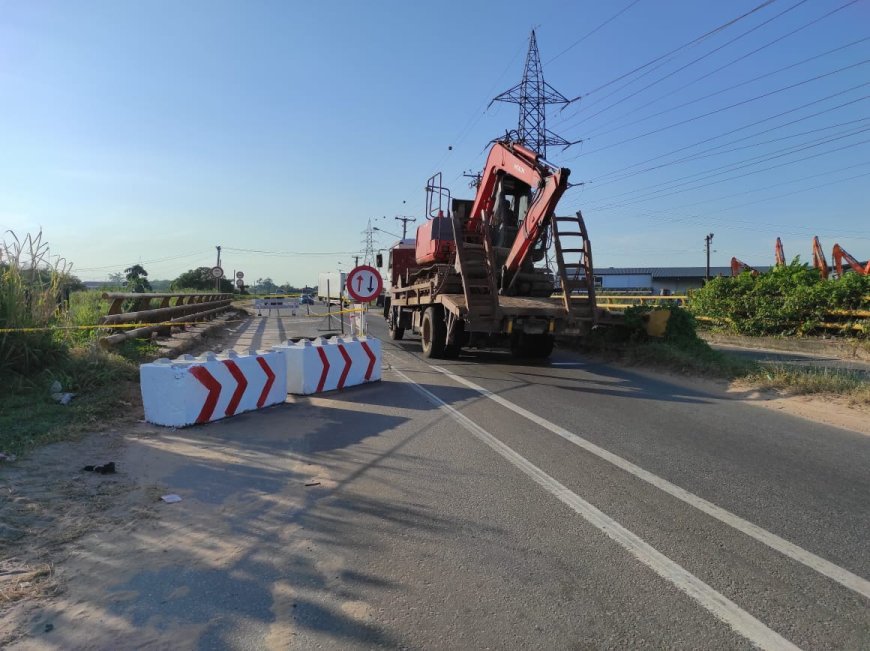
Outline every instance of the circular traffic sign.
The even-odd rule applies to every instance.
[[[224,276],[224,272],[222,268],[218,266],[214,266],[216,267],[211,268],[211,274],[213,278],[218,279],[223,277]]]
[[[383,288],[383,282],[380,274],[374,267],[367,265],[362,265],[355,268],[348,273],[346,283],[346,287],[350,296],[358,302],[369,302],[375,299],[381,292]]]
[[[244,278],[244,274],[242,271],[238,271],[236,274],[236,278],[240,280]]]
[[[236,282],[237,287],[242,288],[244,287],[244,283],[242,279],[238,279]]]

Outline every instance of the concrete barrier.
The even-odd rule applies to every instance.
[[[273,309],[279,312],[279,316],[281,310],[289,310],[292,316],[296,316],[296,312],[299,307],[299,300],[294,298],[282,298],[273,298],[253,299],[253,306],[258,312],[257,316],[261,316],[264,310],[268,310],[268,316],[270,316]]]
[[[209,422],[244,412],[284,402],[286,398],[286,363],[282,352],[264,352],[241,354],[231,351],[224,355],[211,353],[198,357],[185,355],[175,360],[163,359],[140,366],[140,382],[146,421],[154,424],[178,427]]]
[[[323,339],[292,341],[273,347],[272,350],[282,352],[286,361],[287,393],[306,395],[328,391],[380,380],[381,376],[382,354],[380,340],[368,337],[351,337],[347,338],[334,337]]]

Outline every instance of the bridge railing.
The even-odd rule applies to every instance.
[[[154,333],[168,336],[174,326],[183,329],[189,324],[214,318],[231,307],[233,293],[103,293],[102,298],[111,301],[108,314],[101,319],[100,324],[108,327],[115,326],[125,326],[124,330],[101,338],[100,343],[105,346],[115,345],[128,339],[149,337]],[[129,327],[131,324],[142,324],[142,327]]]

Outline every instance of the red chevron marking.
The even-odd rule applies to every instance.
[[[264,405],[276,377],[269,365],[263,357],[257,357],[257,361],[267,376],[267,380],[258,400],[257,407],[260,408]]]
[[[343,389],[344,384],[349,373],[352,363],[351,357],[349,355],[346,351],[344,345],[339,344],[338,347],[340,353],[345,361],[345,366],[340,377],[338,384],[338,390]]]
[[[233,416],[248,385],[248,381],[234,360],[224,360],[222,363],[226,365],[234,379],[237,381],[237,386],[225,411],[225,416]]]
[[[364,377],[366,381],[370,380],[371,378],[375,363],[376,363],[376,357],[373,353],[369,346],[366,342],[360,342],[363,349],[370,360]]]
[[[195,422],[199,424],[207,422],[211,419],[219,397],[221,392],[221,385],[204,366],[192,366],[190,372],[208,391],[208,395],[205,401],[202,409]]]
[[[322,392],[324,386],[330,366],[327,357],[323,348],[321,347],[316,347],[321,360],[323,366],[323,370],[318,384],[315,392]]]

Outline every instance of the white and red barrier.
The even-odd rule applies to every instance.
[[[382,354],[380,340],[368,337],[355,337],[347,338],[333,337],[328,339],[303,340],[296,342],[291,341],[271,348],[283,352],[286,363],[287,381],[287,393],[305,395],[349,387],[381,379]]]
[[[200,357],[185,355],[175,360],[163,359],[140,366],[140,381],[146,420],[153,424],[178,427],[209,422],[244,412],[284,402],[286,398],[286,363],[282,352],[266,352],[241,355],[231,351],[225,355],[210,353]]]

